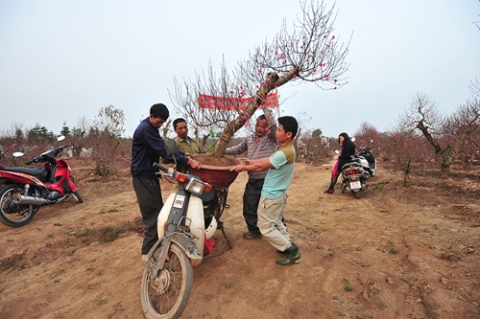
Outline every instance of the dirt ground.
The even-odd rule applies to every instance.
[[[314,165],[300,161],[296,166],[294,181],[288,192],[289,199],[285,215],[288,229],[302,254],[302,263],[278,268],[274,262],[281,256],[263,239],[243,239],[242,232],[246,230],[242,215],[242,196],[247,174],[241,173],[230,189],[228,203],[232,206],[222,215],[226,233],[233,246],[229,251],[222,233],[219,229],[215,235],[217,243],[211,255],[195,268],[193,292],[182,318],[230,319],[243,318],[480,318],[480,253],[479,249],[480,204],[479,171],[473,171],[444,180],[430,176],[413,177],[410,189],[402,188],[402,174],[385,171],[380,162],[377,176],[369,181],[370,187],[361,199],[339,192],[339,183],[333,195],[324,195],[333,163]],[[93,167],[73,159],[71,165],[85,203],[77,204],[72,197],[57,206],[41,208],[30,224],[20,228],[11,228],[0,224],[0,318],[142,318],[139,290],[144,265],[140,258],[141,234],[140,215],[127,167],[118,177],[100,178],[93,174]],[[164,199],[176,186],[161,181]]]

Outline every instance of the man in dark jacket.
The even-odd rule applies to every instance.
[[[164,140],[160,136],[159,129],[169,117],[169,109],[163,104],[159,103],[153,105],[150,109],[150,115],[140,123],[134,133],[132,141],[132,147],[131,170],[133,185],[137,198],[144,225],[144,238],[142,246],[142,261],[146,259],[146,255],[158,239],[157,230],[157,218],[163,204],[159,180],[156,174],[157,170],[153,167],[153,163],[158,162],[160,156],[168,160],[173,160],[172,156],[167,155],[164,144]],[[200,167],[200,163],[192,159],[186,157],[184,152],[179,152],[174,156],[178,162],[184,165],[189,165],[194,168]]]

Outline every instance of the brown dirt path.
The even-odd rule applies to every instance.
[[[442,180],[424,177],[413,180],[411,189],[401,187],[401,175],[379,170],[378,177],[370,180],[370,188],[360,200],[336,190],[334,196],[321,193],[328,185],[331,164],[316,166],[298,162],[285,216],[289,231],[302,252],[302,263],[286,267],[276,267],[275,260],[281,256],[263,239],[246,240],[241,237],[245,227],[241,211],[241,200],[247,175],[242,173],[230,188],[229,199],[230,209],[225,210],[223,220],[233,248],[226,251],[226,243],[220,230],[216,234],[217,244],[211,256],[194,269],[194,284],[192,296],[182,318],[230,319],[239,318],[480,318],[480,281],[479,248],[480,204],[478,192],[473,192],[478,179]],[[29,225],[15,229],[0,224],[0,318],[142,318],[139,293],[143,264],[140,259],[141,236],[137,222],[139,212],[127,169],[123,178],[97,179],[80,161],[72,165],[85,200],[84,204],[76,204],[72,198],[55,207],[43,207]],[[176,187],[162,181],[164,199]],[[110,241],[116,233],[120,236]]]

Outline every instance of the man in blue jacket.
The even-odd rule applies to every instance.
[[[160,157],[170,160],[172,160],[172,156],[167,155],[164,144],[164,140],[160,136],[159,129],[169,117],[169,110],[163,103],[151,105],[149,117],[143,120],[136,129],[133,136],[132,144],[131,172],[133,181],[133,185],[137,198],[144,225],[144,238],[142,246],[142,260],[146,261],[146,255],[158,239],[157,230],[157,218],[163,204],[159,179],[156,174],[157,170],[153,167],[153,163],[158,162]],[[186,157],[185,152],[178,152],[175,156],[177,162],[183,165],[189,165],[194,168],[200,167],[200,163],[192,159]]]

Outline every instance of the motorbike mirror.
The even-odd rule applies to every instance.
[[[21,157],[25,154],[22,152],[14,152],[12,155],[15,157]]]
[[[57,137],[57,141],[60,142],[64,140],[65,138],[66,137],[61,135]]]
[[[165,143],[164,141],[166,151],[168,156],[169,155],[175,154],[179,151],[176,143],[174,139],[166,138]]]

